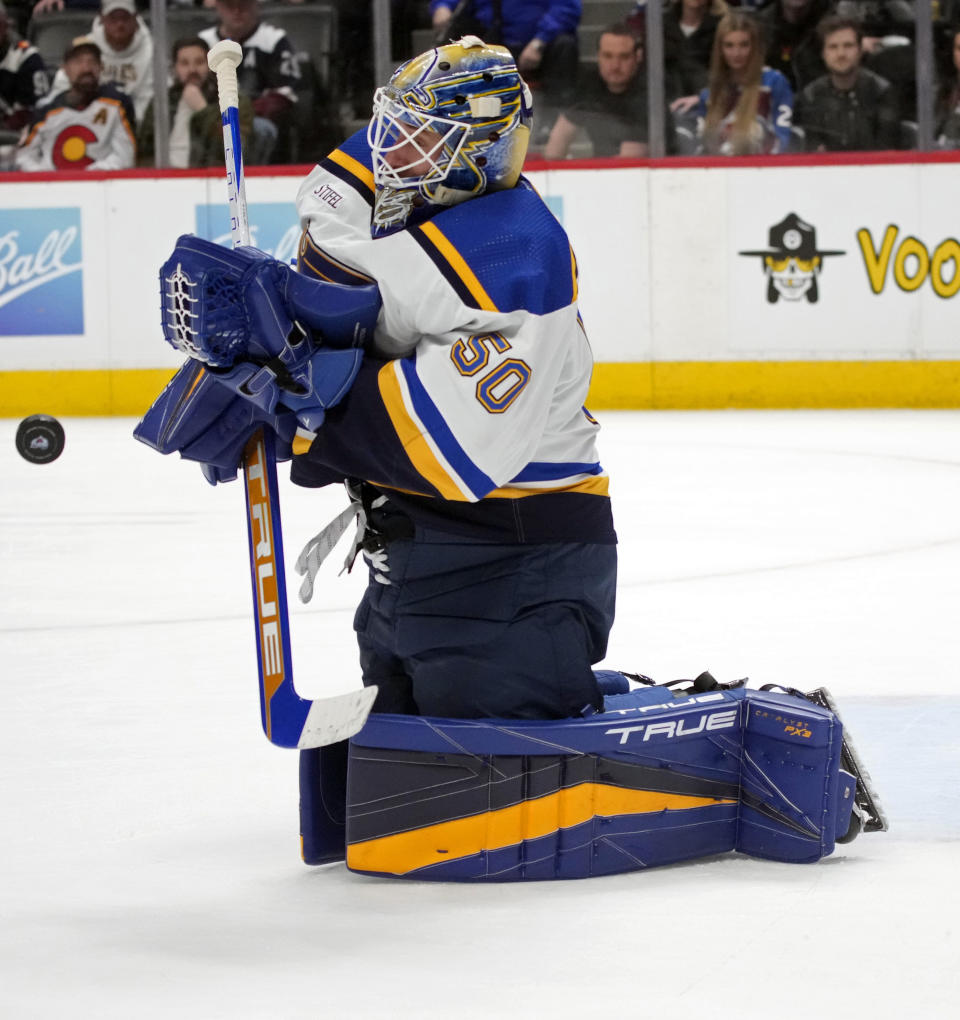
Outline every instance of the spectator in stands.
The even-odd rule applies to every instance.
[[[665,86],[668,99],[696,95],[708,84],[710,59],[717,25],[729,9],[725,0],[672,0],[663,15]]]
[[[708,154],[737,155],[785,152],[790,144],[793,95],[788,81],[780,72],[764,66],[762,41],[758,22],[753,15],[732,10],[721,21],[717,28],[711,60],[709,87],[701,92],[698,105],[700,141],[703,151]]]
[[[193,167],[222,166],[224,161],[223,132],[217,92],[216,78],[207,65],[208,44],[199,37],[179,39],[172,46],[173,82],[169,90],[170,131],[169,136],[169,166],[180,168]],[[253,145],[253,108],[249,97],[241,93],[239,100],[239,116],[241,139],[245,160],[251,164],[262,161]],[[142,165],[152,165],[154,156],[154,111],[152,103],[137,131],[138,162]]]
[[[828,12],[829,0],[774,0],[771,4],[763,9],[758,15],[766,41],[766,62],[769,67],[783,73],[795,93],[826,72],[816,31],[817,24]]]
[[[111,84],[101,84],[102,62],[99,47],[88,39],[70,45],[62,61],[69,88],[39,106],[17,152],[16,169],[31,171],[74,170],[118,170],[132,167],[135,161],[134,118],[130,97]]]
[[[95,17],[88,36],[99,47],[102,58],[102,81],[111,83],[131,97],[137,122],[141,120],[153,96],[154,89],[153,70],[153,42],[149,28],[138,15],[135,0],[102,0],[99,17]],[[68,84],[62,68],[54,79],[51,95],[62,92]]]
[[[290,160],[295,149],[294,135],[296,107],[303,81],[296,54],[289,38],[283,30],[271,24],[261,21],[258,0],[215,0],[219,24],[201,32],[200,36],[211,48],[222,39],[231,39],[243,45],[244,59],[238,70],[239,89],[252,98],[255,116],[269,120],[279,132],[273,161],[282,163]]]
[[[477,34],[487,42],[504,44],[511,52],[524,79],[539,96],[535,97],[540,110],[540,124],[548,130],[556,111],[570,106],[575,99],[579,60],[577,33],[581,15],[581,0],[447,0],[431,0],[430,9],[433,26],[439,42],[454,40],[465,34]]]
[[[915,20],[912,0],[838,0],[832,13],[859,21],[862,37],[863,66],[890,82],[897,96],[900,110],[909,111],[915,118],[916,102],[916,52],[913,40],[915,36]]]
[[[586,132],[596,157],[646,158],[648,154],[648,102],[645,76],[642,72],[642,43],[624,22],[604,28],[598,40],[596,73],[581,88],[581,93],[571,106],[560,113],[551,130],[543,155],[547,160],[564,159],[580,129]]]
[[[43,60],[36,48],[25,41],[18,39],[11,31],[10,20],[4,4],[0,1],[0,127],[7,131],[19,131],[28,123],[38,102],[49,92],[50,84],[48,73]]]
[[[935,123],[935,134],[938,146],[942,148],[955,149],[960,148],[960,29],[955,29],[950,40],[951,72],[943,76],[938,92]]]
[[[818,27],[823,59],[829,73],[806,86],[797,96],[794,111],[794,123],[803,129],[806,151],[856,151],[899,148],[899,112],[896,95],[889,82],[863,67],[860,25],[855,19],[829,14]]]

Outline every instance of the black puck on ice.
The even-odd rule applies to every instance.
[[[65,441],[64,429],[58,420],[52,416],[41,414],[34,414],[24,419],[18,427],[15,441],[18,452],[28,461],[39,464],[49,463],[58,458],[64,449]]]

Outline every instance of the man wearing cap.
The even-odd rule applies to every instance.
[[[65,91],[55,94],[38,109],[17,151],[16,169],[30,171],[79,170],[113,170],[130,168],[134,165],[135,153],[132,103],[128,96],[111,84],[101,84],[102,63],[99,47],[89,39],[80,39],[69,46],[64,55],[63,69],[69,85]]]
[[[100,13],[91,26],[89,37],[100,49],[102,61],[102,80],[113,84],[132,98],[136,118],[139,123],[153,97],[154,90],[153,71],[153,41],[148,27],[138,15],[135,0],[102,0]],[[61,69],[54,80],[52,94],[56,94],[68,87],[66,77]]]

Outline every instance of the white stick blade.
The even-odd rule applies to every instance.
[[[325,746],[345,740],[359,732],[365,723],[377,694],[377,686],[371,686],[339,696],[314,700],[312,704],[298,742],[298,749],[304,749]]]

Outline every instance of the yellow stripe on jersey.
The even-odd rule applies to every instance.
[[[341,150],[337,149],[330,153],[327,158],[349,172],[370,188],[370,192],[374,192],[374,179],[372,170],[368,168],[358,161]]]
[[[117,109],[120,119],[136,150],[136,138],[133,128],[128,119],[126,113],[123,103],[119,100],[112,99],[105,97],[100,97],[99,101],[106,104],[113,106]]]
[[[399,379],[400,369],[399,359],[387,363],[378,373],[378,383],[380,394],[392,424],[405,451],[415,468],[446,500],[466,501],[463,494],[453,479],[440,463],[420,427],[407,411]]]
[[[570,247],[572,282],[572,294],[571,303],[578,301],[578,268],[576,258],[572,246]]]
[[[301,427],[298,427],[292,442],[292,453],[295,455],[302,455],[308,452],[313,442],[316,437],[316,433]]]
[[[375,282],[374,278],[349,267],[331,256],[317,245],[306,229],[301,236],[298,252],[298,258],[315,276],[328,282],[340,283],[351,282],[355,278],[357,285],[361,285]]]
[[[486,494],[485,498],[505,498],[514,499],[553,493],[583,493],[601,496],[609,496],[609,480],[607,476],[593,476],[576,483],[554,487],[523,488],[507,486],[495,489]]]
[[[420,230],[434,245],[447,261],[456,274],[476,301],[480,309],[493,312],[499,311],[497,307],[460,253],[431,220],[421,225]]]

